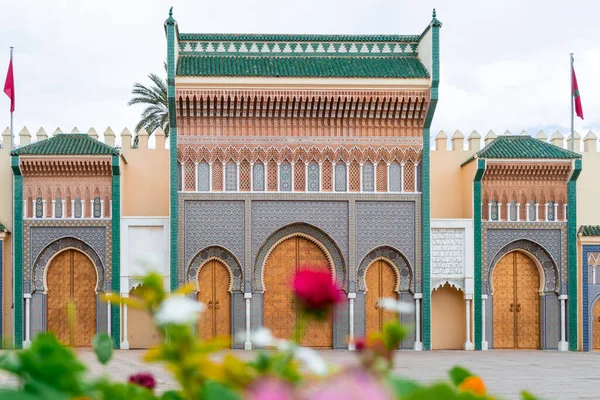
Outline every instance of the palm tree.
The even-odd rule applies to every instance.
[[[136,136],[134,140],[134,146],[138,145],[138,138],[137,133],[143,128],[151,135],[158,127],[162,128],[166,135],[169,136],[169,119],[167,89],[167,84],[165,80],[154,73],[150,73],[148,77],[152,82],[152,86],[146,86],[140,83],[134,83],[132,91],[133,96],[127,105],[142,104],[147,106],[142,113],[140,120],[135,128]],[[165,61],[164,68],[166,74],[167,66]]]

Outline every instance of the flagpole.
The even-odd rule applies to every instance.
[[[11,307],[13,311],[11,314],[12,318],[11,324],[12,326],[12,332],[14,333],[16,328],[14,325],[16,320],[14,315],[15,305],[15,283],[14,274],[16,266],[15,264],[14,243],[15,221],[14,192],[15,194],[14,185],[15,182],[14,175],[11,170],[12,183],[11,188],[11,200],[10,204],[11,208],[12,224],[11,247],[10,245],[12,267],[11,270],[11,280],[12,296]],[[10,151],[14,149],[14,140],[13,120],[12,99],[11,100],[10,127]],[[10,61],[12,65],[14,47],[10,46]],[[14,73],[13,71],[13,99],[14,97]],[[16,343],[14,341],[14,334],[13,337],[13,347]]]
[[[573,83],[573,67],[574,61],[573,54],[575,53],[570,53],[570,72],[571,90],[570,94],[571,114],[571,137],[570,150],[574,152],[574,97],[573,88],[574,90]]]

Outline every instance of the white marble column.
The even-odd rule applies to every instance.
[[[349,305],[349,333],[348,350],[355,350],[354,333],[354,300],[356,297],[356,293],[348,293]]]
[[[109,302],[107,302],[107,332],[109,336],[113,336],[110,334],[112,333],[111,316],[111,303]]]
[[[101,203],[100,210],[100,218],[105,218],[104,213],[104,200],[101,200],[100,203]]]
[[[424,295],[421,293],[414,293],[415,305],[416,328],[416,336],[414,346],[414,350],[420,351],[423,350],[423,344],[421,340],[421,324],[420,305],[420,301]]]
[[[517,216],[516,220],[519,221],[520,221],[520,207],[521,207],[520,203],[518,203],[516,204],[517,210]]]
[[[566,340],[566,322],[565,307],[565,303],[568,297],[567,295],[559,295],[560,305],[560,310],[561,322],[560,320],[561,328],[561,337],[560,341],[558,345],[558,351],[568,351],[569,346]]]
[[[25,304],[25,313],[24,317],[25,321],[25,337],[23,343],[23,348],[29,348],[31,341],[30,337],[31,333],[30,328],[30,322],[31,308],[30,303],[31,299],[31,295],[30,293],[26,293],[24,294]]]
[[[486,307],[486,301],[488,297],[487,295],[482,295],[482,350],[488,350],[488,344],[486,340],[486,311],[485,313]]]
[[[473,298],[471,294],[467,294],[465,297],[466,324],[466,340],[464,346],[464,350],[474,350],[474,344],[471,339],[471,302],[472,298]]]
[[[491,221],[492,219],[492,203],[488,203],[488,219],[486,220]]]
[[[563,205],[563,210],[564,222],[567,222],[568,220],[567,209],[568,205],[566,204]]]
[[[252,293],[244,293],[245,304],[246,308],[246,316],[245,320],[246,324],[246,339],[244,345],[244,350],[252,350],[251,335],[251,303]]]
[[[71,200],[71,214],[70,218],[75,218],[75,200]]]
[[[123,304],[122,308],[123,316],[123,327],[122,331],[123,339],[120,345],[120,349],[125,350],[129,350],[128,333],[128,308],[127,304]],[[121,296],[123,298],[127,298],[129,297],[129,293],[122,293]],[[110,319],[110,314],[109,317]]]
[[[55,214],[56,208],[56,201],[54,198],[52,201],[52,208],[51,212],[52,218],[56,218],[56,212]]]

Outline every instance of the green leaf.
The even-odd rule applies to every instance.
[[[204,388],[201,399],[204,400],[241,400],[240,396],[227,387],[219,383],[211,381],[207,381],[204,386]]]
[[[422,388],[423,387],[416,382],[411,380],[397,377],[389,377],[386,382],[390,388],[397,398],[403,398],[409,395]]]
[[[113,350],[113,343],[111,337],[104,333],[100,333],[95,335],[92,341],[93,348],[96,355],[100,363],[105,364],[112,358]]]
[[[3,390],[1,391],[0,392],[0,400],[38,400],[40,396],[36,395],[30,394],[20,391],[10,390]]]
[[[536,397],[532,394],[527,391],[522,391],[521,394],[521,399],[524,400],[537,400],[537,397]]]
[[[451,380],[453,384],[457,387],[467,378],[471,376],[475,376],[470,371],[462,367],[458,366],[454,366],[449,372],[449,375]]]
[[[165,392],[164,392],[160,398],[160,400],[184,400],[184,397],[178,392],[174,390],[169,391]]]

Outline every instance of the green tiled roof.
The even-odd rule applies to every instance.
[[[178,38],[183,41],[187,41],[191,40],[196,41],[282,41],[311,42],[315,41],[324,42],[413,42],[415,43],[419,41],[421,35],[349,35],[300,34],[235,34],[213,33],[181,33]]]
[[[600,236],[600,226],[598,225],[582,225],[579,230],[579,234],[582,236]]]
[[[0,222],[0,232],[4,232],[4,233],[8,232],[7,228],[2,224]]]
[[[66,134],[57,134],[53,137],[18,148],[12,151],[10,155],[117,155],[119,154],[117,149],[101,142],[99,140],[92,138],[86,134]]]
[[[580,154],[570,151],[527,135],[518,136],[508,135],[499,136],[463,164],[463,166],[476,158],[493,159],[577,159],[582,158]]]
[[[307,57],[295,56],[291,57],[275,56],[246,57],[242,56],[181,56],[178,61],[177,70],[177,76],[229,76],[252,77],[310,77],[339,78],[343,77],[356,78],[429,78],[429,73],[417,57],[396,56],[376,57]]]

